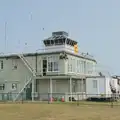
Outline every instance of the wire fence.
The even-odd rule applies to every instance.
[[[37,103],[54,104],[65,104],[70,103],[78,105],[84,104],[85,105],[92,104],[96,103],[97,105],[100,104],[105,105],[109,105],[113,106],[114,105],[120,105],[120,104],[119,104],[120,96],[119,94],[85,94],[84,92],[82,93],[71,93],[73,94],[67,93],[36,93],[32,94],[24,93],[19,94],[19,95],[18,97],[18,93],[0,93],[0,103],[14,103],[18,102],[22,103],[31,102]]]

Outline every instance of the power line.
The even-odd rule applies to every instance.
[[[7,26],[7,22],[5,22],[5,37],[4,35],[5,39],[4,37],[5,43],[5,52],[7,52],[6,47],[7,49],[7,30],[6,32]]]

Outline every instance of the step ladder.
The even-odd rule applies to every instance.
[[[24,56],[23,54],[18,54],[19,58],[23,61],[24,65],[27,67],[30,72],[31,72],[32,76],[25,84],[21,90],[19,92],[15,98],[14,101],[16,101],[21,94],[30,83],[32,83],[32,79],[33,81],[36,76],[36,72],[32,67],[28,61]]]

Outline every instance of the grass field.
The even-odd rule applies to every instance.
[[[81,105],[81,103],[78,107],[76,104],[32,104],[28,103],[20,104],[9,104],[5,103],[7,104],[0,104],[0,119],[3,120],[120,120],[120,107],[119,105],[112,108],[109,106],[101,105],[97,104],[97,105],[92,104],[86,105]]]

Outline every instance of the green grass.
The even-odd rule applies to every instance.
[[[86,102],[81,102],[82,104],[78,106],[76,106],[76,103],[67,103],[61,104],[60,102],[56,104],[55,103],[51,104],[45,104],[47,103],[41,104],[43,103],[39,104],[38,103],[36,104],[27,103],[21,104],[13,104],[15,103],[7,104],[0,104],[0,119],[3,120],[40,120],[119,120],[120,118],[120,106],[116,106],[112,108],[110,106],[102,105],[105,103],[101,103],[101,105],[100,105],[97,103],[89,102],[89,105],[86,104]],[[106,102],[105,104],[107,104]]]

